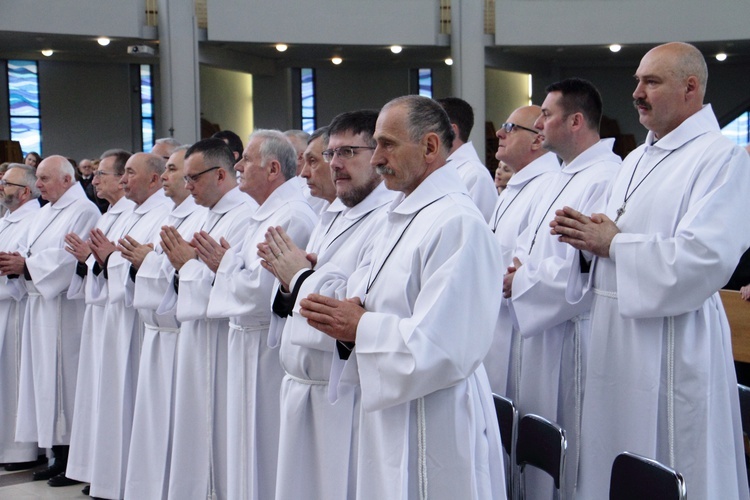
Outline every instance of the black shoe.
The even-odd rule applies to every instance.
[[[47,482],[47,484],[52,487],[60,487],[73,485],[82,483],[82,481],[75,480],[67,477],[64,472],[50,478]]]
[[[44,480],[48,480],[60,474],[65,472],[65,464],[60,464],[56,462],[44,469],[37,471],[33,473],[33,480],[36,481]]]
[[[5,465],[5,470],[10,472],[31,469],[42,465],[48,462],[46,455],[40,455],[37,460],[24,462],[9,463]]]
[[[82,493],[87,496],[89,496],[90,492],[90,485],[91,484],[87,485],[82,489]]]

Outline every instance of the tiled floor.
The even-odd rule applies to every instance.
[[[32,481],[32,471],[10,472],[0,469],[0,500],[26,500],[49,499],[89,499],[82,492],[83,484],[76,485],[65,487],[58,487],[54,488],[47,485],[45,481]]]

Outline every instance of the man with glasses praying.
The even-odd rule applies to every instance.
[[[10,472],[34,467],[44,462],[37,460],[38,447],[36,442],[16,442],[15,435],[20,367],[17,354],[20,350],[24,311],[27,300],[27,292],[18,280],[3,275],[0,280],[0,463],[6,464],[4,468]],[[40,193],[34,185],[36,179],[33,167],[11,162],[0,183],[0,202],[8,211],[0,220],[0,258],[7,253],[17,252],[39,212],[40,206],[36,201]]]
[[[529,226],[531,214],[545,193],[553,177],[561,169],[556,156],[542,147],[543,135],[532,126],[541,113],[541,106],[531,105],[515,109],[497,131],[498,143],[496,158],[510,167],[514,172],[506,188],[500,195],[492,213],[489,224],[502,251],[501,266],[505,269],[513,264],[512,259],[519,235]],[[493,392],[515,399],[516,380],[514,376],[516,367],[511,354],[516,352],[521,340],[514,328],[507,300],[503,300],[492,346],[485,363]]]
[[[360,399],[358,389],[340,392],[328,384],[332,366],[339,358],[336,341],[308,324],[299,313],[299,300],[312,293],[323,293],[330,297],[346,297],[347,282],[356,271],[367,267],[373,248],[386,222],[386,208],[396,195],[385,187],[380,176],[370,162],[375,146],[373,136],[378,113],[372,109],[341,113],[328,126],[328,148],[321,154],[328,163],[318,167],[327,170],[336,198],[322,215],[304,251],[294,244],[281,228],[271,228],[266,235],[266,242],[259,247],[265,266],[279,278],[281,284],[274,300],[274,320],[285,318],[282,335],[280,330],[272,341],[277,347],[285,375],[281,388],[281,418],[276,493],[276,498],[321,498],[343,500],[355,497],[357,460],[356,452],[357,428],[352,418],[359,408]],[[338,348],[348,354],[352,346],[342,345]],[[329,394],[336,393],[335,404],[329,404]]]
[[[66,250],[65,236],[71,233],[86,235],[93,228],[100,216],[99,210],[87,198],[80,184],[76,182],[74,168],[66,158],[56,155],[45,158],[36,169],[36,186],[48,203],[38,213],[18,252],[0,256],[0,272],[6,276],[12,275],[21,282],[29,294],[23,321],[24,329],[21,353],[21,373],[16,438],[19,442],[38,442],[40,447],[53,449],[56,461],[46,469],[34,473],[34,480],[48,479],[65,472],[69,448],[82,325],[85,302],[81,299],[67,297],[67,292],[76,269],[76,258]]]
[[[456,97],[449,97],[436,100],[448,114],[455,136],[448,160],[458,171],[472,199],[488,222],[498,197],[493,178],[487,168],[480,159],[469,137],[474,124],[474,115],[472,107],[468,102]]]
[[[176,226],[163,226],[160,244],[171,265],[165,272],[169,282],[157,314],[173,315],[180,323],[180,337],[177,346],[177,363],[174,394],[175,410],[172,456],[170,464],[168,496],[172,498],[206,498],[214,494],[219,498],[227,498],[227,331],[230,325],[227,318],[209,318],[207,309],[213,282],[216,276],[213,270],[198,258],[196,238],[197,233],[205,233],[216,241],[225,240],[229,246],[239,247],[258,207],[256,202],[239,189],[234,169],[235,161],[231,150],[220,138],[200,140],[187,150],[184,163],[186,188],[197,204],[207,208],[204,219],[191,239],[183,238]]]
[[[612,152],[613,139],[600,139],[599,129],[602,113],[602,101],[598,90],[588,81],[572,78],[548,86],[542,110],[534,126],[544,136],[542,146],[558,155],[562,161],[561,169],[550,181],[532,213],[527,227],[520,237],[502,287],[503,296],[508,299],[521,339],[518,353],[514,354],[517,404],[520,413],[535,413],[560,424],[567,431],[568,447],[566,462],[566,496],[571,498],[576,485],[580,428],[580,413],[586,369],[589,300],[571,304],[566,300],[565,292],[574,249],[549,234],[548,228],[556,208],[566,205],[587,210],[598,205],[622,160]],[[533,479],[528,490],[533,498],[550,496],[553,485],[549,477],[532,470]]]
[[[105,333],[105,316],[106,297],[94,288],[94,282],[97,278],[95,270],[101,271],[92,252],[88,236],[84,239],[74,233],[66,235],[66,249],[77,258],[77,268],[68,291],[68,296],[85,300],[86,306],[84,314],[76,387],[75,410],[71,434],[71,446],[66,475],[55,480],[55,485],[64,486],[68,477],[90,483],[94,464],[91,453],[95,440],[94,423],[98,407],[100,366],[103,361],[101,354],[102,339]],[[136,204],[126,197],[120,180],[131,153],[123,150],[113,149],[104,152],[93,175],[92,186],[96,191],[98,198],[107,201],[109,208],[100,218],[95,229],[100,231],[110,240],[116,239],[125,229],[127,220]]]

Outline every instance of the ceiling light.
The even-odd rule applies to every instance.
[[[616,53],[620,51],[622,47],[618,44],[613,44],[609,46],[609,50],[614,53]]]
[[[391,52],[394,54],[398,54],[402,52],[402,46],[398,45],[392,45],[390,48]]]
[[[340,65],[343,61],[344,60],[340,57],[336,56],[332,58],[331,61],[334,65]]]
[[[105,46],[109,45],[110,41],[110,39],[106,37],[101,37],[97,39],[98,44],[102,46]]]
[[[285,52],[288,48],[288,46],[286,44],[280,43],[275,46],[275,47],[278,52]]]
[[[444,61],[446,65],[451,66],[453,65],[453,59],[449,57],[447,59],[446,57],[445,61]]]
[[[723,53],[720,53],[716,54],[715,58],[719,61],[723,61],[727,59],[727,54],[722,52]]]
[[[41,50],[42,55],[46,56],[44,57],[49,57],[53,55],[54,53],[55,52],[51,49],[45,49]]]

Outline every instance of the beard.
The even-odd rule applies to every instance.
[[[347,192],[337,196],[342,202],[346,206],[350,208],[355,206],[362,202],[379,184],[382,180],[379,175],[371,177],[367,183],[360,186],[354,186]]]

